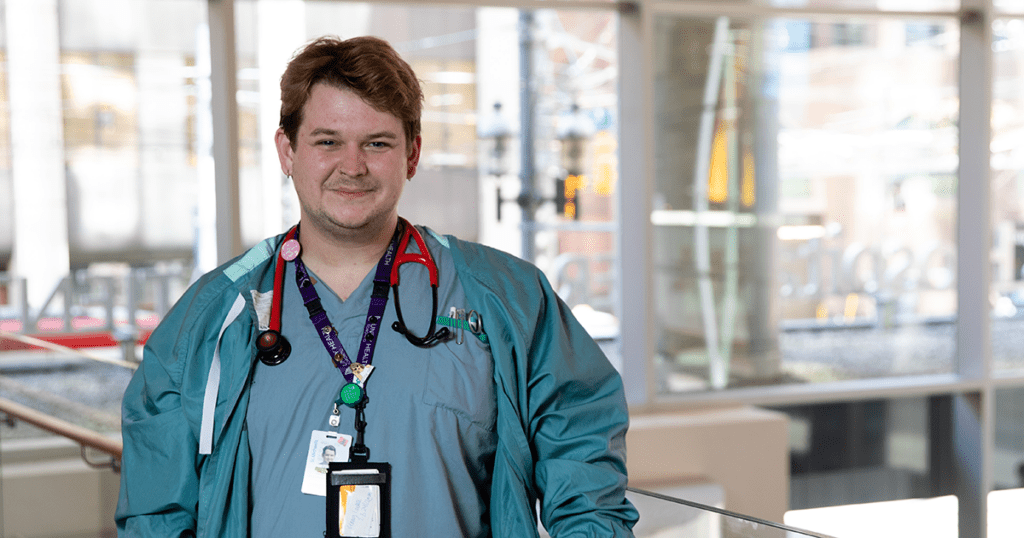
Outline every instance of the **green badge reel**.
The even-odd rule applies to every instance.
[[[349,407],[354,408],[365,400],[365,392],[357,383],[346,383],[339,392],[339,396],[336,403],[345,405]]]

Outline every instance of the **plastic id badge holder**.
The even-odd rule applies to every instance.
[[[327,478],[327,495],[326,538],[391,538],[390,519],[390,478],[391,467],[389,463],[373,463],[331,462]]]

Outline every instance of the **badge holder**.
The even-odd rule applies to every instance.
[[[390,519],[390,479],[391,467],[389,463],[343,462],[331,462],[327,478],[327,499],[326,538],[391,538]]]

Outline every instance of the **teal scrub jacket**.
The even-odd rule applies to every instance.
[[[428,231],[450,250],[468,302],[480,313],[495,364],[498,440],[491,491],[491,532],[496,537],[538,537],[534,507],[540,499],[540,519],[552,537],[631,536],[638,514],[624,496],[627,483],[625,436],[629,420],[620,377],[537,268],[501,251]],[[141,365],[126,389],[122,407],[123,450],[120,493],[116,513],[118,536],[167,538],[193,534],[199,537],[241,537],[248,536],[250,455],[245,421],[259,325],[252,290],[271,291],[277,250],[283,235],[263,241],[238,258],[205,275],[180,298],[148,340]],[[211,453],[200,454],[200,436],[212,433]]]

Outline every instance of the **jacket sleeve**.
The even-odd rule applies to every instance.
[[[627,483],[625,435],[628,425],[628,413],[621,377],[536,267],[497,250],[447,237],[467,295],[481,314],[494,360],[498,399],[498,448],[491,494],[492,532],[496,535],[537,536],[535,505],[540,500],[540,520],[554,538],[583,537],[632,537],[632,527],[638,519],[637,511],[624,496]]]
[[[551,287],[547,280],[538,271],[539,301],[538,319],[527,352],[528,389],[527,398],[528,435],[535,460],[534,480],[541,503],[541,521],[550,534],[557,538],[576,536],[632,536],[632,528],[638,517],[636,510],[624,497],[627,484],[625,435],[628,427],[628,413],[621,378],[594,341]]]
[[[196,528],[198,491],[197,439],[186,418],[182,403],[182,380],[188,345],[182,345],[181,340],[187,340],[187,305],[190,293],[185,295],[167,315],[147,342],[142,363],[127,386],[122,403],[122,427],[123,447],[120,492],[115,518],[119,537],[168,537],[193,536]]]

